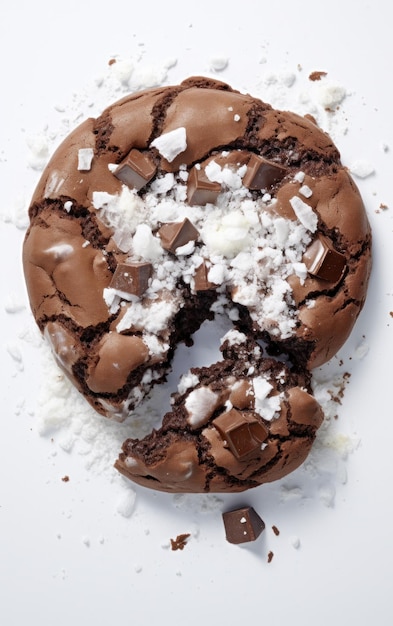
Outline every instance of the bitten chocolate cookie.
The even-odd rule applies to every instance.
[[[64,372],[98,413],[121,420],[128,416],[156,384],[165,381],[177,343],[188,340],[206,319],[212,319],[217,311],[226,312],[234,328],[222,341],[223,358],[217,364],[185,373],[161,429],[141,441],[127,440],[115,466],[128,477],[147,486],[168,491],[238,491],[285,475],[304,461],[322,419],[321,410],[310,392],[310,370],[330,359],[345,342],[364,303],[371,264],[371,234],[363,202],[330,137],[317,127],[312,119],[276,110],[254,97],[237,92],[225,83],[195,76],[175,86],[152,89],[127,96],[106,109],[99,118],[86,120],[59,146],[42,175],[30,205],[30,223],[23,249],[24,270],[33,314]]]

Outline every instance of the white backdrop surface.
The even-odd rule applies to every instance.
[[[0,622],[5,625],[150,624],[165,620],[177,625],[260,623],[272,626],[289,623],[306,625],[347,624],[389,626],[393,619],[391,596],[393,544],[391,525],[391,478],[393,474],[390,355],[393,345],[392,223],[393,207],[391,184],[393,166],[392,89],[389,68],[393,53],[389,4],[385,1],[330,2],[321,6],[307,0],[177,3],[86,2],[22,1],[0,5],[0,62],[2,83],[0,239],[2,255],[0,318],[1,402],[0,439]],[[26,210],[43,164],[56,145],[85,116],[94,114],[131,89],[162,83],[171,84],[195,74],[214,76],[277,105],[314,115],[334,138],[363,195],[374,236],[374,265],[367,303],[348,342],[332,366],[317,374],[328,379],[332,372],[350,372],[336,416],[308,465],[282,481],[242,495],[175,497],[132,487],[111,468],[128,425],[117,429],[84,411],[83,402],[60,380],[36,330],[28,306],[21,266],[21,248],[27,221]],[[225,541],[221,511],[245,503],[253,505],[266,522],[266,530],[256,543],[235,547]],[[194,355],[181,351],[175,367],[207,358],[203,347],[210,344],[212,328],[206,330]],[[324,111],[322,86],[328,95],[340,87],[342,96],[333,114]],[[182,532],[192,534],[184,550],[172,552],[169,540]],[[307,78],[314,70],[328,73],[318,85]],[[275,555],[268,564],[269,550]]]

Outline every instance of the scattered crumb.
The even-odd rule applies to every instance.
[[[299,549],[300,547],[300,540],[297,536],[293,536],[290,538],[290,542],[293,548],[295,549]]]
[[[390,311],[389,315],[392,317],[393,317],[393,311]]]
[[[323,77],[327,75],[327,72],[323,71],[312,71],[309,76],[309,80],[313,81],[317,81],[321,79]]]
[[[183,550],[186,544],[189,537],[190,537],[190,533],[183,533],[185,534],[180,534],[175,538],[177,539],[170,539],[171,545],[171,549],[174,551],[179,550]]]
[[[274,553],[271,551],[270,550],[267,557],[267,561],[269,564],[272,560],[274,556]]]
[[[213,58],[210,61],[211,68],[213,71],[220,72],[226,69],[230,60],[226,57],[222,56],[218,56]]]
[[[66,475],[60,479],[64,482],[69,482],[70,479],[68,475]]]
[[[273,524],[272,529],[273,531],[276,536],[278,536],[280,533],[279,529],[274,525]]]
[[[368,177],[375,173],[375,170],[373,166],[369,161],[362,159],[356,159],[352,164],[349,169],[352,174],[358,178],[363,179]]]

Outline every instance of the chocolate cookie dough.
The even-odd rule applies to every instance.
[[[98,119],[87,119],[60,145],[44,171],[29,208],[30,222],[23,249],[24,269],[32,311],[61,368],[90,404],[103,415],[122,421],[159,384],[164,382],[177,344],[188,340],[206,319],[212,319],[217,311],[226,312],[234,328],[221,342],[223,359],[212,366],[185,373],[171,410],[163,419],[162,427],[141,441],[127,440],[115,467],[131,479],[152,488],[169,491],[239,491],[283,476],[305,460],[323,415],[310,390],[310,370],[330,360],[346,340],[364,303],[371,264],[371,234],[363,202],[330,137],[309,118],[278,110],[252,96],[239,93],[223,82],[194,76],[178,85],[147,90],[128,96],[108,107]]]

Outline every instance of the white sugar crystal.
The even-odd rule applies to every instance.
[[[116,509],[119,514],[126,518],[131,517],[135,507],[136,493],[133,489],[129,488],[123,493],[122,493],[118,500]]]
[[[163,134],[155,139],[151,144],[151,147],[155,147],[159,152],[168,162],[172,162],[177,156],[186,150],[187,146],[186,130],[184,127],[180,127]]]
[[[80,148],[78,151],[78,162],[77,169],[81,171],[90,171],[94,155],[94,150],[91,148]]]
[[[255,377],[253,380],[253,384],[255,399],[255,411],[265,419],[271,421],[280,409],[280,396],[276,395],[269,397],[268,396],[273,387],[264,377]]]
[[[347,94],[345,88],[339,84],[331,82],[329,83],[325,82],[321,82],[317,88],[317,97],[320,104],[324,107],[329,109],[333,109],[337,107],[345,98]]]
[[[222,346],[225,341],[229,341],[228,342],[230,346],[239,345],[245,342],[247,339],[246,335],[236,330],[230,330],[232,331],[228,331],[222,338],[220,342]]]
[[[182,394],[188,389],[193,387],[197,385],[199,381],[199,379],[197,375],[190,372],[189,372],[185,374],[181,377],[181,378],[178,385],[178,391],[181,395]]]
[[[4,309],[6,313],[13,314],[23,311],[27,307],[24,301],[21,297],[14,293],[11,293],[6,297],[4,305]]]
[[[303,182],[305,178],[305,173],[301,171],[300,171],[295,174],[294,179],[296,182],[303,183]]]
[[[210,63],[211,69],[214,71],[219,72],[224,70],[227,68],[229,61],[228,57],[224,56],[216,56],[212,58],[211,57]]]
[[[175,183],[175,178],[173,173],[166,173],[164,176],[158,177],[152,182],[151,187],[151,192],[159,194],[165,194],[173,188]]]
[[[366,178],[371,175],[375,172],[374,166],[368,161],[363,159],[357,159],[350,165],[350,169],[351,173],[357,177],[362,179]]]
[[[296,216],[306,229],[312,232],[316,231],[318,223],[318,217],[311,207],[297,196],[293,196],[289,201],[294,211]]]
[[[304,196],[304,197],[309,198],[312,196],[312,191],[308,185],[301,185],[303,186],[299,189],[299,193]]]
[[[134,235],[132,239],[132,250],[135,255],[147,261],[156,261],[162,256],[163,250],[159,239],[155,236],[153,234],[150,228],[147,224],[139,224],[137,227]]]

